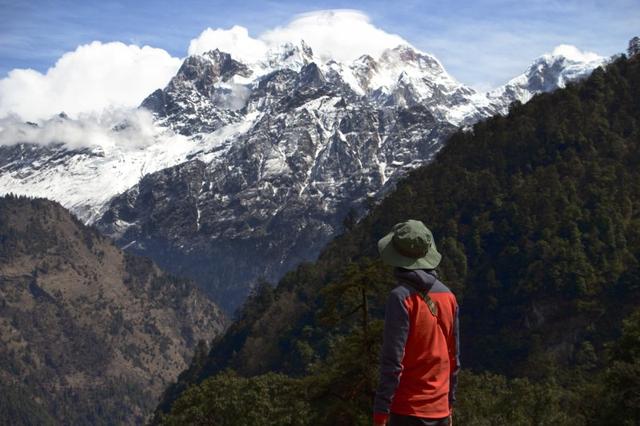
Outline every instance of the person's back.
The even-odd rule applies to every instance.
[[[388,299],[385,314],[385,328],[381,364],[381,378],[374,405],[374,424],[381,425],[390,417],[390,425],[449,425],[452,405],[455,398],[455,380],[459,367],[457,305],[455,296],[438,278],[434,270],[440,260],[432,235],[422,222],[409,221],[395,226],[393,231],[379,242],[379,248],[384,261],[394,266],[398,285],[391,293]]]

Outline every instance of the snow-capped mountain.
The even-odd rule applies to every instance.
[[[567,83],[587,77],[596,68],[604,63],[603,58],[594,54],[583,54],[572,46],[561,45],[556,48],[552,54],[546,54],[536,59],[524,73],[516,77],[503,86],[486,94],[500,114],[506,114],[511,103],[515,101],[526,103],[536,94],[546,92],[565,87]]]
[[[127,121],[120,118],[106,126],[71,119],[63,115],[38,125],[32,123],[22,124],[10,123],[6,129],[2,129],[4,123],[0,123],[0,134],[3,139],[10,138],[16,143],[8,145],[0,145],[0,194],[13,193],[48,198],[58,201],[73,212],[86,223],[92,223],[99,218],[112,198],[135,185],[146,175],[197,157],[210,160],[222,154],[236,134],[244,132],[243,123],[227,126],[196,141],[159,126],[153,125],[150,114],[137,112]],[[1,134],[11,131],[12,135]]]
[[[342,229],[344,217],[361,214],[405,173],[431,160],[453,130],[498,113],[505,113],[513,100],[525,102],[536,93],[552,90],[585,75],[604,62],[601,57],[582,62],[558,52],[539,58],[524,74],[491,93],[479,93],[452,78],[436,58],[405,45],[386,50],[377,58],[365,55],[352,62],[321,61],[304,42],[283,44],[252,64],[239,61],[230,54],[216,50],[188,57],[169,85],[152,93],[141,105],[153,114],[156,125],[147,142],[135,147],[114,144],[74,150],[62,144],[41,147],[26,143],[0,147],[0,191],[40,195],[49,194],[130,249],[147,254],[167,269],[195,278],[224,307],[231,309],[241,302],[251,284],[261,277],[274,281],[300,261],[313,259],[330,238]],[[127,123],[110,131],[115,134],[127,130]]]

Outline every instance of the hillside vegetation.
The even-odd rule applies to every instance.
[[[640,185],[640,62],[638,56],[630,59],[622,57],[582,82],[550,94],[539,95],[525,105],[513,104],[508,116],[491,118],[453,136],[433,163],[409,175],[377,208],[329,245],[316,263],[303,265],[285,276],[274,290],[267,284],[260,285],[224,336],[214,341],[209,353],[195,358],[191,366],[165,394],[154,421],[164,424],[299,424],[346,425],[369,424],[372,398],[376,383],[384,299],[393,284],[388,269],[378,262],[375,242],[397,222],[410,218],[421,219],[432,229],[444,258],[439,273],[457,295],[461,306],[462,361],[463,365],[455,423],[466,425],[614,424],[631,425],[640,423]]]
[[[163,273],[149,260],[124,253],[94,229],[85,226],[58,204],[47,200],[8,196],[0,198],[0,425],[23,425],[67,424],[72,425],[141,424],[152,411],[161,392],[189,363],[200,339],[209,340],[223,330],[223,319],[220,310],[189,282]]]

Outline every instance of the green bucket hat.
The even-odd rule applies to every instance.
[[[410,220],[394,225],[391,232],[378,241],[378,250],[384,262],[390,265],[407,269],[435,269],[441,261],[441,254],[437,251],[434,239],[431,231],[425,226],[423,222],[415,220]]]

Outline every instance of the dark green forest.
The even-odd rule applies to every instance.
[[[166,393],[153,421],[160,424],[271,425],[348,425],[369,424],[376,381],[384,302],[393,284],[389,270],[377,260],[376,243],[395,223],[411,218],[423,220],[432,230],[444,259],[439,271],[444,282],[456,293],[461,306],[462,370],[454,423],[465,425],[634,425],[640,422],[640,132],[640,57],[621,57],[583,81],[553,93],[538,95],[525,105],[513,104],[508,115],[494,117],[453,135],[433,163],[410,174],[371,213],[330,244],[315,263],[303,265],[286,275],[276,287],[261,282],[226,334],[198,351],[191,366]]]

